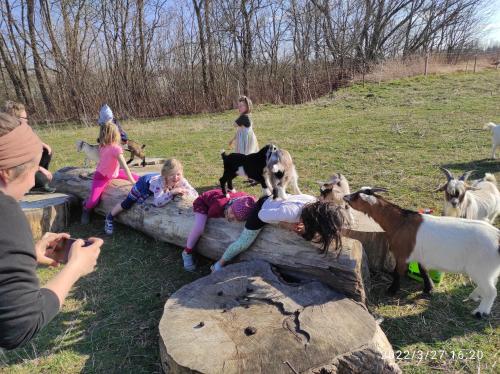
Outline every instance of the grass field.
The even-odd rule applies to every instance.
[[[318,194],[317,182],[334,172],[341,172],[347,176],[353,189],[365,185],[376,185],[390,188],[389,198],[402,206],[413,209],[428,207],[441,212],[442,195],[432,192],[445,179],[437,167],[444,166],[458,173],[474,168],[478,177],[487,171],[500,176],[500,161],[487,160],[490,154],[490,133],[480,130],[486,121],[500,122],[500,71],[488,71],[476,74],[454,74],[404,79],[381,84],[356,85],[311,103],[297,106],[258,106],[254,112],[255,131],[261,145],[272,141],[289,150],[294,158],[300,177],[299,183],[303,192]],[[58,317],[26,347],[0,355],[0,371],[7,373],[65,373],[88,372],[151,373],[160,371],[157,328],[166,299],[183,285],[209,272],[207,263],[194,274],[183,272],[179,249],[159,242],[119,225],[115,235],[105,241],[97,271],[79,282]],[[390,281],[388,275],[374,275],[370,308],[373,313],[383,318],[382,327],[397,352],[399,365],[408,373],[453,372],[500,372],[500,303],[497,298],[491,317],[479,321],[470,315],[476,304],[462,301],[473,289],[467,277],[449,274],[430,300],[420,297],[419,286],[408,280],[403,283],[403,291],[395,298],[385,297],[384,292]],[[234,131],[232,125],[236,112],[124,122],[129,136],[146,144],[149,156],[175,157],[183,161],[187,178],[194,186],[203,187],[215,185],[222,171],[219,150],[225,148]],[[54,169],[68,165],[82,165],[83,157],[75,152],[76,139],[96,140],[97,127],[85,128],[65,124],[39,130],[41,137],[55,149]],[[87,228],[75,223],[68,229],[74,237],[102,236],[103,220],[99,216]],[[57,271],[52,269],[39,269],[40,276],[44,282]],[[236,181],[236,188],[243,186],[241,179]]]

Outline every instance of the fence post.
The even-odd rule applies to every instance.
[[[473,73],[476,73],[477,55],[476,53],[474,57],[474,62]]]
[[[425,76],[427,76],[428,72],[428,66],[429,54],[427,53],[425,57],[424,75]]]

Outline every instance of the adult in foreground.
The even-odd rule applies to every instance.
[[[43,149],[42,156],[39,163],[39,168],[35,175],[35,183],[34,188],[41,191],[50,193],[55,192],[55,188],[51,187],[49,184],[52,179],[52,175],[49,170],[49,166],[52,158],[52,148],[47,144],[42,142]],[[10,100],[5,102],[2,111],[9,115],[17,118],[23,124],[28,125],[28,118],[25,106],[21,103],[15,102]]]
[[[68,234],[46,233],[41,240],[34,244],[30,227],[18,202],[33,185],[38,166],[42,153],[42,142],[28,125],[4,113],[0,113],[0,223],[0,298],[0,348],[13,349],[30,341],[57,314],[73,284],[81,277],[93,271],[103,242],[97,238],[88,239],[92,244],[83,248],[84,242],[79,239],[72,245],[67,265],[53,278],[41,289],[35,270],[38,263],[57,267],[57,261],[52,258],[55,245],[64,238],[69,238]]]

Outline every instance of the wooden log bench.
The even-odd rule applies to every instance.
[[[369,287],[369,271],[366,257],[359,241],[347,238],[343,240],[343,248],[340,254],[330,250],[327,255],[319,254],[317,247],[295,234],[272,225],[267,225],[262,231],[251,249],[239,256],[237,260],[250,260],[257,259],[266,261],[276,266],[283,272],[301,279],[317,279],[338,291],[360,302],[366,302],[366,291]],[[156,208],[148,204],[137,204],[130,210],[118,216],[117,221],[143,232],[158,240],[184,247],[188,235],[194,223],[194,217],[191,200],[182,199],[170,203],[162,208]],[[197,246],[197,253],[216,261],[222,254],[227,246],[237,239],[243,228],[243,223],[229,222],[224,219],[212,219],[208,221],[206,229]],[[91,179],[79,177],[89,170],[68,167],[55,172],[53,183],[59,191],[73,194],[82,199],[87,197],[91,186]],[[105,191],[95,211],[104,215],[117,203],[124,199],[131,187],[128,182],[115,179]],[[142,168],[133,170],[140,172]]]
[[[268,263],[261,261],[250,261],[227,266],[224,270],[200,279],[183,287],[174,293],[166,303],[159,327],[161,364],[165,373],[271,373],[275,374],[304,373],[397,373],[401,372],[395,361],[393,350],[384,333],[364,306],[314,281],[299,285],[286,283],[275,274]]]
[[[39,239],[47,232],[64,232],[69,225],[71,212],[78,202],[78,200],[75,196],[70,194],[56,193],[51,194],[43,193],[31,193],[24,196],[20,203],[21,207],[27,218],[29,223],[35,240]]]

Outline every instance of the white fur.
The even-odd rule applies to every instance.
[[[481,299],[480,306],[471,313],[489,314],[497,294],[496,285],[497,279],[500,273],[500,257],[499,248],[500,230],[483,221],[475,220],[469,220],[451,217],[439,217],[428,215],[423,215],[423,221],[418,230],[414,249],[407,261],[416,261],[422,264],[425,268],[441,270],[446,272],[467,273],[478,286],[468,298],[475,300]]]
[[[84,141],[80,140],[76,142],[77,151],[79,152],[83,152],[86,156],[85,160],[84,161],[84,166],[87,166],[89,160],[96,161],[94,162],[99,162],[100,157],[99,156],[99,146],[97,145],[92,145]]]
[[[496,148],[500,146],[500,126],[491,122],[482,127],[485,129],[490,129],[492,133],[492,153],[491,158],[496,159]]]
[[[483,220],[492,224],[500,211],[500,195],[494,175],[486,173],[483,179],[472,182],[472,190],[466,190],[464,196],[463,201],[454,207],[451,202],[445,199],[444,208],[444,215],[447,216]],[[465,189],[465,182],[453,179],[448,182],[447,190],[451,192]]]

